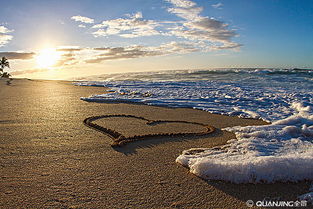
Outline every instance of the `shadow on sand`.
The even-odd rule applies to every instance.
[[[152,148],[160,144],[162,144],[170,142],[180,142],[194,140],[200,139],[204,137],[207,138],[215,137],[219,137],[223,135],[223,132],[219,129],[214,129],[216,130],[212,133],[208,135],[204,136],[187,136],[163,137],[159,137],[151,138],[144,140],[133,141],[130,143],[128,143],[121,147],[112,147],[114,150],[122,153],[126,155],[130,155],[135,154],[137,153],[137,149],[146,148]]]
[[[251,199],[255,203],[258,201],[298,201],[298,196],[308,192],[310,186],[310,182],[306,181],[296,182],[298,183],[292,182],[287,182],[265,183],[261,183],[255,184],[251,183],[241,184],[237,184],[228,182],[213,180],[215,181],[202,180],[207,182],[207,184],[225,193],[245,202]]]

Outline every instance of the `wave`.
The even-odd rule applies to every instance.
[[[88,77],[81,78],[77,78],[76,80],[91,81],[143,81],[186,81],[209,80],[219,78],[219,76],[234,76],[239,74],[244,75],[254,74],[254,76],[274,75],[292,75],[310,77],[312,78],[313,74],[313,69],[255,69],[251,68],[247,69],[237,69],[232,68],[228,69],[220,69],[198,70],[174,70],[154,72],[138,72],[126,73],[110,74],[106,74]]]

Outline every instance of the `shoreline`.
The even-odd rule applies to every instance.
[[[1,106],[4,112],[0,117],[0,131],[2,139],[0,147],[0,184],[2,200],[0,207],[36,207],[47,208],[52,207],[101,208],[106,207],[167,208],[172,207],[197,208],[201,207],[236,208],[246,208],[246,200],[257,200],[280,198],[295,201],[297,196],[307,192],[310,185],[306,182],[294,183],[250,184],[235,184],[219,181],[205,181],[189,173],[187,169],[175,163],[175,159],[183,150],[194,147],[211,147],[223,144],[235,135],[220,129],[237,125],[241,126],[268,124],[263,121],[211,114],[205,111],[188,108],[177,108],[153,106],[142,104],[121,104],[95,103],[80,101],[80,97],[96,94],[104,91],[103,87],[88,88],[72,85],[70,81],[41,81],[18,80],[14,79],[11,86],[1,85]],[[193,137],[170,139],[163,137],[157,140],[145,140],[131,143],[121,148],[112,149],[110,145],[111,139],[101,133],[84,126],[83,120],[88,117],[107,114],[113,115],[122,113],[134,115],[155,120],[183,120],[208,124],[217,128],[217,132],[205,137]],[[132,120],[115,120],[110,123],[116,130],[123,121],[123,129],[141,132],[147,131],[146,127],[134,129],[142,123]],[[177,131],[181,130],[181,125],[177,125]]]

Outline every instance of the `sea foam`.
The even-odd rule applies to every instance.
[[[189,168],[191,172],[205,179],[213,179],[224,180],[239,183],[245,183],[249,182],[253,183],[262,182],[288,181],[313,180],[313,116],[308,108],[306,108],[295,102],[292,107],[297,108],[298,112],[288,118],[276,121],[269,125],[225,128],[224,130],[235,133],[236,139],[229,140],[226,145],[218,148],[198,149],[192,149],[184,151],[175,161]]]

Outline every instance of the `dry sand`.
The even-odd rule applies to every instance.
[[[235,184],[219,181],[205,181],[189,173],[187,169],[175,163],[175,159],[183,150],[195,147],[210,147],[223,144],[235,135],[219,130],[224,127],[240,125],[265,124],[261,121],[244,119],[211,114],[197,110],[182,108],[175,109],[131,104],[88,103],[80,100],[79,97],[104,92],[103,88],[74,86],[70,82],[56,81],[34,81],[33,80],[13,80],[12,85],[8,86],[0,80],[0,208],[168,208],[172,207],[191,208],[246,208],[245,202],[250,199],[255,201],[267,198],[280,198],[288,200],[295,200],[298,195],[308,191],[309,184],[305,182],[298,183],[252,184]],[[130,114],[144,117],[154,120],[185,120],[209,124],[217,128],[214,134],[204,137],[182,138],[159,138],[154,140],[138,141],[114,150],[110,145],[112,141],[108,136],[84,126],[83,121],[86,117],[105,114]],[[121,128],[127,132],[137,122],[130,119],[109,124]],[[177,125],[174,129],[178,131],[186,127]],[[137,125],[134,131],[141,132]],[[141,129],[147,131],[143,123]]]

